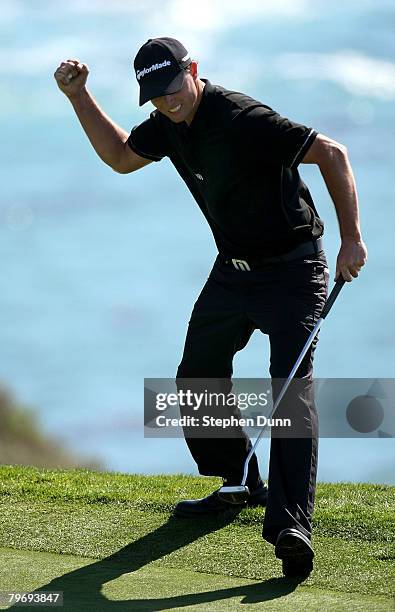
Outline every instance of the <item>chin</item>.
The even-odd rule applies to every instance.
[[[177,118],[170,115],[169,119],[170,118],[172,122],[177,123],[181,123],[185,121],[185,117],[183,116],[181,116]]]

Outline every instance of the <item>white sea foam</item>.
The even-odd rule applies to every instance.
[[[227,29],[236,26],[242,26],[248,23],[253,23],[257,20],[266,20],[277,17],[288,18],[298,18],[305,19],[309,17],[308,7],[313,3],[309,0],[251,0],[247,3],[241,3],[237,0],[229,0],[225,3],[221,1],[200,0],[197,10],[191,12],[185,9],[185,2],[181,0],[172,0],[167,5],[166,18],[178,28],[186,30],[201,32]]]
[[[155,0],[147,0],[143,3],[125,0],[70,0],[65,3],[41,2],[33,6],[14,0],[6,0],[0,18],[25,20],[40,18],[52,23],[56,11],[56,26],[40,44],[16,48],[12,52],[7,48],[0,49],[0,73],[15,75],[31,75],[46,74],[55,67],[55,63],[71,55],[79,57],[90,64],[98,61],[102,70],[112,64],[111,74],[121,80],[123,67],[119,58],[132,56],[136,49],[150,36],[171,35],[186,41],[191,52],[202,64],[215,69],[221,57],[221,68],[225,69],[226,60],[221,47],[221,36],[215,35],[233,28],[246,29],[250,23],[263,23],[270,19],[285,19],[288,25],[295,19],[302,21],[318,18],[321,0],[252,0],[248,3],[241,3],[237,0],[201,0],[195,10],[190,10],[182,0],[164,0],[160,7]],[[329,53],[290,53],[279,55],[273,59],[268,56],[264,68],[247,44],[239,48],[232,47],[229,68],[232,77],[232,65],[237,63],[240,68],[236,86],[244,86],[247,73],[250,80],[257,76],[261,78],[275,70],[278,78],[334,81],[354,95],[366,95],[374,98],[391,99],[395,98],[395,64],[389,61],[375,59],[352,50]],[[127,15],[131,25],[130,39],[119,38],[115,46],[111,28],[108,34],[97,38],[87,34],[81,25],[85,20],[105,14],[117,16]],[[387,5],[385,0],[373,3],[369,0],[351,0],[347,6],[361,12]],[[69,37],[64,34],[69,28],[69,18],[76,24]],[[325,10],[329,13],[335,10],[332,5]]]
[[[345,6],[340,1],[329,3],[325,0],[251,0],[247,3],[243,3],[238,0],[201,0],[195,5],[186,5],[185,0],[163,0],[160,4],[155,0],[145,0],[141,3],[137,0],[71,0],[61,3],[50,0],[33,1],[29,0],[1,0],[0,23],[22,18],[37,16],[51,19],[55,16],[59,19],[67,15],[79,16],[124,15],[140,19],[149,26],[159,24],[165,29],[173,24],[187,28],[191,31],[195,29],[202,32],[215,29],[224,29],[232,25],[242,24],[260,19],[285,18],[306,20],[321,17],[323,13],[332,13],[346,10],[353,13],[362,13],[393,8],[393,0],[348,0]]]
[[[258,17],[270,18],[274,16],[279,16],[293,18],[307,15],[308,11],[314,4],[312,0],[251,0],[247,3],[241,3],[237,0],[200,0],[196,6],[186,4],[184,0],[163,0],[159,7],[157,0],[147,0],[143,3],[124,0],[91,0],[87,3],[80,0],[70,0],[61,7],[55,7],[65,12],[99,14],[122,14],[139,15],[146,20],[164,24],[169,20],[183,27],[187,26],[190,29],[206,30],[215,28],[220,29],[228,27],[230,23],[244,23]]]
[[[202,60],[210,57],[216,50],[213,34],[237,27],[244,27],[250,23],[262,22],[272,19],[291,19],[308,20],[312,18],[314,4],[313,0],[250,0],[247,5],[235,0],[201,0],[196,8],[186,6],[184,0],[164,0],[159,7],[157,0],[147,0],[143,3],[135,1],[121,0],[70,0],[64,3],[57,3],[46,1],[31,5],[27,3],[23,5],[16,0],[6,0],[6,9],[4,15],[0,14],[0,23],[5,14],[7,19],[23,22],[39,20],[49,23],[56,18],[54,31],[69,28],[68,19],[74,20],[70,31],[74,34],[69,40],[64,36],[32,49],[17,49],[10,58],[10,67],[20,73],[25,73],[29,70],[36,72],[39,63],[49,58],[52,66],[54,54],[62,57],[73,49],[77,49],[79,53],[86,49],[89,38],[81,26],[86,19],[109,15],[120,18],[125,17],[130,20],[131,32],[129,41],[117,40],[118,48],[129,44],[131,53],[149,37],[168,35],[187,41],[188,48]],[[0,72],[7,72],[11,69],[4,64],[8,64],[8,59],[0,65]],[[100,39],[101,49],[106,48],[106,36],[104,31]],[[8,54],[8,49],[3,49],[0,53]]]
[[[333,81],[354,95],[360,95],[387,100],[395,100],[395,63],[370,57],[352,50],[344,50],[329,54],[309,53],[295,53],[283,54],[277,57],[274,63],[278,70],[281,78],[327,81]]]

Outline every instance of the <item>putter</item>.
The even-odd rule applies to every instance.
[[[310,334],[303,348],[301,353],[280,392],[272,409],[268,419],[272,418],[288,388],[309,348],[331,309],[345,282],[343,278],[339,276],[330,294],[322,311],[321,315]],[[247,456],[244,465],[244,471],[241,484],[237,486],[224,486],[219,489],[218,494],[220,498],[229,503],[239,505],[247,502],[250,494],[249,488],[246,485],[249,462],[257,447],[261,439],[266,428],[266,424],[261,430]]]

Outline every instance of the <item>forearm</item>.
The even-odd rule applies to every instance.
[[[93,147],[98,155],[104,162],[115,170],[117,169],[123,152],[124,144],[128,138],[128,134],[111,120],[98,105],[88,90],[84,88],[75,96],[70,96],[69,99],[80,122]]]
[[[357,276],[361,268],[367,260],[367,250],[361,236],[357,191],[353,174],[348,158],[347,150],[344,146],[319,133],[303,159],[303,163],[313,163],[318,165],[330,195],[334,203],[338,219],[341,239],[341,245],[336,264],[336,279],[342,276],[345,281],[350,281]]]
[[[319,166],[326,185],[335,207],[339,225],[341,240],[361,241],[361,236],[358,201],[357,191],[352,169],[348,158],[346,149],[343,147],[332,150],[330,157]]]

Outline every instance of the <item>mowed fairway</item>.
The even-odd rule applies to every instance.
[[[280,562],[274,557],[273,548],[261,539],[262,509],[247,509],[238,514],[205,521],[201,524],[171,517],[171,510],[179,498],[204,496],[218,485],[218,480],[185,476],[135,476],[79,470],[48,470],[2,466],[0,472],[0,591],[62,591],[64,598],[63,610],[73,612],[85,610],[209,610],[214,612],[224,610],[390,610],[394,609],[392,594],[395,579],[393,549],[394,488],[376,485],[319,485],[317,495],[314,546],[316,552],[315,569],[311,576],[302,583],[282,577]]]
[[[14,591],[40,591],[40,585],[45,584],[45,590],[52,588],[49,582],[54,579],[57,589],[62,588],[64,593],[63,610],[78,612],[89,610],[144,610],[148,611],[171,610],[182,608],[213,611],[266,609],[271,610],[347,610],[390,610],[389,601],[386,597],[362,596],[352,593],[338,593],[307,586],[301,586],[281,578],[264,581],[256,581],[178,569],[147,567],[120,576],[106,582],[105,566],[89,559],[67,555],[1,549],[3,575],[1,582],[3,589],[12,583]],[[63,575],[65,580],[56,580]],[[102,587],[97,583],[103,579]],[[0,606],[2,610],[10,606]]]

